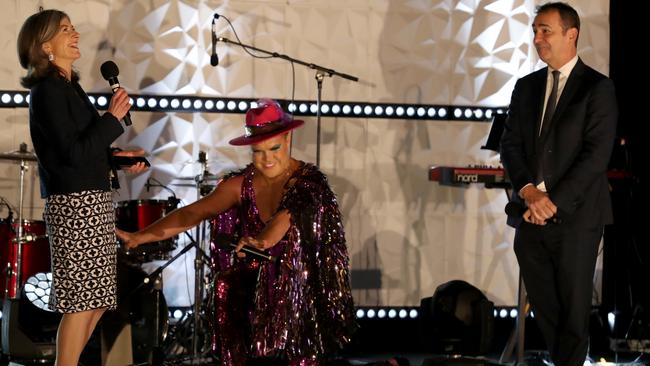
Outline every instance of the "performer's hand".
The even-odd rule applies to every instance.
[[[138,157],[145,155],[145,151],[141,147],[136,149],[122,150],[112,152],[114,156]],[[135,164],[128,167],[123,167],[122,170],[128,173],[136,174],[144,171],[148,169],[145,163],[139,162]]]
[[[235,251],[238,257],[242,258],[246,256],[246,254],[240,250],[246,245],[254,248],[263,250],[267,248],[268,242],[265,240],[258,240],[252,237],[242,237],[239,241],[237,247],[236,245]]]
[[[131,249],[136,247],[141,243],[138,243],[136,239],[136,235],[133,233],[127,232],[117,228],[116,227],[115,231],[118,238],[122,241],[123,245],[126,249]]]
[[[108,112],[112,114],[118,121],[122,120],[131,107],[128,94],[126,92],[123,88],[118,88],[118,90],[112,95],[108,109]]]

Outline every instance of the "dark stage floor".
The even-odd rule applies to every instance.
[[[482,357],[465,357],[413,352],[398,352],[384,353],[378,352],[376,353],[361,354],[354,356],[350,356],[330,366],[356,366],[369,365],[376,366],[395,365],[385,363],[392,359],[397,359],[401,362],[395,366],[404,366],[403,360],[407,361],[409,366],[484,366],[515,365],[515,362],[499,363],[499,355],[490,355]],[[640,366],[650,364],[650,355],[628,354],[620,354],[618,359],[611,358],[607,359],[593,359],[589,365],[615,366]],[[529,366],[549,366],[543,352],[533,351],[528,351],[522,365]],[[8,361],[4,356],[0,361],[0,366],[51,366],[53,362],[44,362]],[[166,361],[162,364],[168,366],[183,365],[215,365],[213,361],[206,359],[198,360]],[[97,366],[101,364],[87,362],[78,364],[82,366]],[[144,363],[134,365],[149,365]]]
[[[482,343],[482,352],[448,336],[444,343],[431,339],[423,320],[418,317],[371,319],[366,317],[358,319],[360,327],[352,342],[346,349],[341,361],[330,366],[385,365],[380,363],[396,356],[408,361],[409,366],[428,366],[449,365],[462,366],[515,365],[513,357],[504,357],[503,353],[515,327],[515,319],[508,316],[503,318],[495,317],[491,336],[487,343]],[[595,365],[627,365],[634,366],[650,364],[650,343],[640,345],[644,352],[634,352],[619,346],[617,353],[612,351],[612,342],[602,327],[595,326],[598,322],[596,318],[592,323],[590,357]],[[193,335],[190,318],[170,323],[163,346],[164,365],[212,365],[216,363],[206,358],[189,361],[187,355],[192,348],[191,341]],[[533,318],[526,318],[525,347],[526,351],[523,366],[548,366],[546,352],[538,351],[545,348]],[[46,321],[31,323],[26,319],[21,319],[18,328],[11,330],[15,337],[27,336],[27,339],[37,337],[41,342],[49,337],[51,343],[56,331],[56,321],[48,326]],[[146,360],[152,343],[151,325],[146,321],[131,326],[133,341],[134,360]],[[101,366],[101,346],[99,332],[95,332],[84,352],[80,365],[87,366]],[[484,354],[480,357],[455,357],[442,355],[446,349],[458,354]],[[16,361],[15,365],[51,365],[51,362],[31,363],[12,358]],[[0,359],[0,366],[9,365],[8,358],[4,354]],[[199,345],[205,337],[199,333]],[[461,349],[474,350],[471,352],[460,352]],[[138,365],[147,365],[147,363],[136,363]],[[119,353],[123,350],[116,348]],[[597,362],[603,360],[608,362]]]

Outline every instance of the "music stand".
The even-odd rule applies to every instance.
[[[491,150],[496,152],[500,152],[500,142],[501,136],[503,132],[505,121],[508,115],[504,113],[496,113],[493,118],[491,128],[485,145],[481,146],[480,149],[485,150]]]

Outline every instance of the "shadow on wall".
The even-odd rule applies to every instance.
[[[405,236],[394,231],[380,231],[367,239],[360,251],[353,255],[351,259],[353,266],[351,273],[351,283],[355,304],[359,306],[392,305],[414,304],[420,302],[420,283],[419,276],[421,269],[421,262],[419,254]],[[395,261],[385,261],[384,258],[399,258]]]
[[[423,9],[424,5],[413,5],[411,2],[388,2],[388,6],[379,37],[378,57],[386,93],[391,95],[383,101],[389,102],[408,103],[448,103],[448,94],[446,85],[435,86],[432,80],[445,80],[445,76],[449,70],[449,65],[441,63],[436,56],[436,49],[442,49],[446,46],[435,43],[435,35],[443,33],[449,20],[449,12],[442,7]]]

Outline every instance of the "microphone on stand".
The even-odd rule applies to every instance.
[[[216,21],[220,16],[219,14],[215,13],[212,21],[211,32],[212,46],[211,50],[212,50],[210,61],[210,62],[212,66],[216,66],[219,64],[219,60],[218,56],[216,52],[216,46],[217,40],[216,31],[217,33],[216,26]]]
[[[109,60],[103,63],[100,68],[101,73],[104,79],[108,81],[111,89],[114,94],[120,87],[120,84],[117,78],[119,74],[119,70],[117,66],[114,62]],[[123,118],[125,125],[130,126],[132,123],[129,111]]]
[[[198,184],[203,183],[205,179],[209,174],[207,170],[207,166],[208,158],[207,152],[200,150],[198,154],[198,163],[201,164],[201,169],[202,169],[201,173],[196,176],[195,179]]]
[[[148,178],[145,183],[146,192],[149,192],[151,187],[150,178]]]
[[[198,162],[203,164],[206,163],[207,163],[208,157],[207,152],[200,150],[198,154]]]

